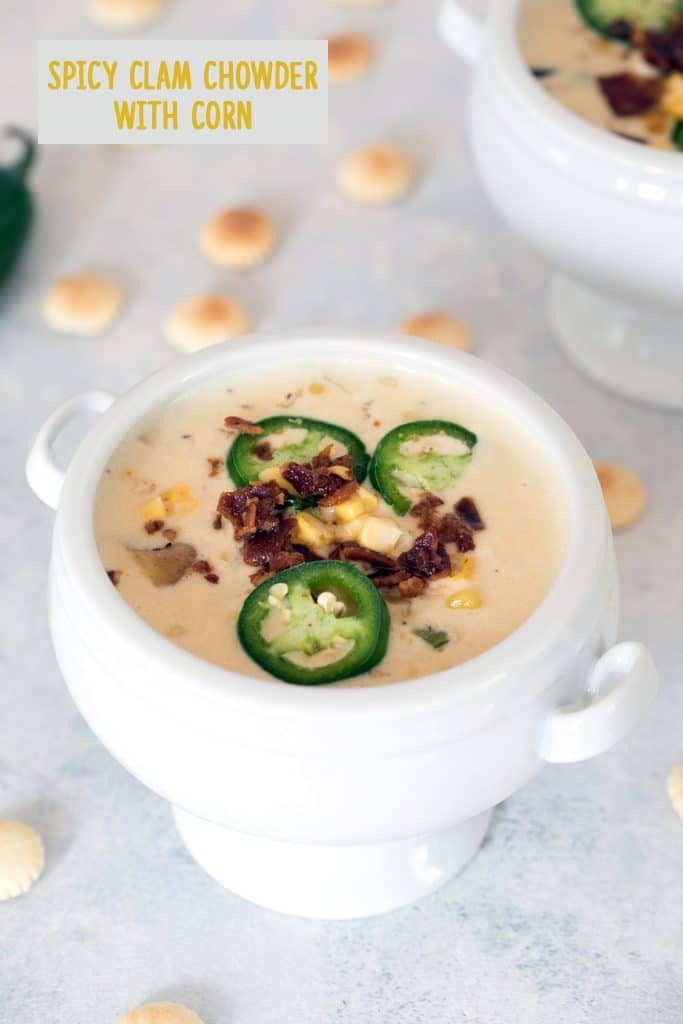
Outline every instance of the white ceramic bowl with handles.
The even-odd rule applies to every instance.
[[[630,142],[582,120],[550,97],[532,76],[522,58],[517,41],[517,19],[522,0],[490,0],[486,20],[477,18],[460,0],[444,0],[439,25],[445,40],[474,68],[468,102],[469,133],[482,181],[494,205],[513,228],[548,257],[559,271],[550,290],[550,319],[563,348],[586,372],[604,386],[632,397],[674,408],[683,408],[683,294],[680,251],[683,228],[683,153],[662,151]]]
[[[83,716],[111,753],[140,780],[173,804],[181,834],[197,860],[225,886],[253,901],[286,913],[317,917],[354,917],[374,914],[407,903],[438,887],[462,867],[482,841],[493,807],[529,780],[545,762],[580,761],[608,749],[633,725],[654,695],[658,681],[649,653],[637,642],[614,645],[617,613],[616,575],[610,528],[592,464],[572,432],[546,404],[512,378],[474,358],[404,336],[327,332],[254,337],[217,346],[165,368],[117,400],[104,392],[89,392],[64,403],[41,428],[27,463],[27,477],[36,494],[57,510],[49,582],[49,616],[54,645],[64,678]],[[538,610],[504,642],[462,666],[419,680],[371,688],[303,687],[245,677],[212,665],[178,648],[136,616],[111,585],[98,558],[93,532],[93,502],[98,480],[114,448],[141,417],[193,386],[261,366],[269,367],[358,362],[379,359],[397,375],[418,371],[437,374],[515,416],[542,440],[566,482],[571,522],[569,550],[558,580]],[[63,474],[54,463],[51,447],[67,419],[84,409],[102,413]]]

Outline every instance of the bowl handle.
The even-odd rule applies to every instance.
[[[552,712],[545,723],[539,746],[539,756],[549,763],[567,763],[585,760],[608,750],[627,734],[650,704],[658,690],[658,674],[651,655],[643,644],[632,642],[625,642],[613,646],[597,662],[591,672],[588,683],[589,702],[583,707],[567,706],[561,707]]]
[[[115,396],[105,391],[90,390],[68,399],[51,414],[40,429],[29,453],[26,464],[26,474],[29,485],[35,494],[47,505],[53,509],[57,509],[65,475],[65,471],[57,465],[54,458],[53,445],[66,424],[77,415],[87,412],[104,413],[115,400]]]
[[[458,0],[442,0],[441,6],[438,17],[438,29],[445,43],[463,58],[473,64],[478,61],[482,48],[484,29],[484,23],[472,13],[465,9]]]

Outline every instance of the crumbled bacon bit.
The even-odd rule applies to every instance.
[[[472,531],[469,526],[456,515],[448,514],[442,517],[437,527],[439,539],[443,543],[451,543],[455,544],[459,552],[464,553],[474,550],[475,546],[475,542]]]
[[[282,474],[285,480],[287,480],[300,496],[307,497],[313,493],[315,486],[315,473],[311,463],[305,463],[287,462],[282,469]]]
[[[632,31],[632,25],[625,19],[618,19],[607,26],[607,32],[610,36],[621,40],[628,41],[631,39]]]
[[[263,484],[254,484],[222,493],[217,504],[217,513],[233,523],[235,539],[239,540],[252,535],[259,531],[271,531],[277,529],[279,522],[278,512],[284,504],[285,494],[274,481]]]
[[[633,116],[644,113],[655,105],[660,97],[662,89],[662,81],[656,77],[648,78],[636,75],[630,72],[623,72],[613,75],[599,76],[597,80],[600,88],[613,113],[619,117]]]
[[[212,584],[217,584],[219,581],[219,576],[215,573],[212,572],[205,575],[204,577],[206,581]]]
[[[164,524],[164,520],[149,520],[144,523],[144,528],[146,532],[151,535],[159,531],[163,528]]]
[[[177,529],[167,528],[162,531],[162,536],[170,541],[174,541],[178,535]]]
[[[204,575],[211,572],[212,568],[210,564],[207,560],[201,559],[194,563],[192,567],[193,571],[201,575]]]
[[[304,563],[307,559],[302,552],[294,550],[282,550],[274,554],[269,561],[269,567],[272,572],[280,572],[290,567]]]
[[[223,521],[221,513],[217,513],[213,519],[212,526],[214,530],[218,530],[222,529],[222,523]]]
[[[263,440],[255,445],[251,450],[251,454],[261,461],[270,461],[273,457],[273,448],[268,440]]]
[[[336,458],[332,458],[332,447],[330,444],[307,463],[288,462],[282,468],[283,476],[301,497],[317,497],[321,506],[337,505],[346,500],[357,490],[358,484],[353,475],[353,460],[349,454]],[[349,471],[340,476],[339,469]]]
[[[306,562],[325,560],[323,558],[305,545],[296,543],[292,545],[292,549],[303,555],[305,563]]]
[[[320,499],[319,504],[322,507],[336,506],[348,500],[355,492],[359,486],[356,480],[342,481],[341,485],[324,496]],[[336,477],[338,481],[342,479],[335,474],[330,474]]]
[[[666,72],[674,70],[683,71],[683,18],[678,18],[665,32],[648,32],[642,33],[642,37],[635,40],[645,60],[660,71]]]
[[[295,521],[293,517],[287,517],[280,519],[275,528],[267,532],[259,531],[245,540],[243,548],[243,558],[247,564],[256,566],[267,565],[272,557],[287,546],[295,527]]]
[[[473,531],[481,531],[485,529],[485,524],[480,514],[477,506],[474,500],[470,497],[462,497],[455,505],[454,510],[457,516]]]
[[[436,578],[450,574],[451,568],[450,560],[436,530],[431,528],[422,533],[415,541],[412,547],[399,557],[399,562],[410,574],[426,578]]]
[[[206,461],[209,465],[209,476],[212,478],[217,476],[220,470],[222,459],[215,457],[207,457]]]
[[[259,569],[256,573],[250,574],[249,579],[253,586],[257,586],[258,585],[265,580],[271,577],[274,574],[265,569]]]
[[[668,33],[654,32],[647,32],[644,36],[641,48],[642,54],[647,63],[662,71],[667,71],[671,69],[672,65],[672,58],[671,45]]]
[[[360,561],[380,568],[393,570],[397,568],[397,563],[395,559],[377,551],[364,547],[353,542],[345,542],[336,546],[329,556],[329,560],[350,561]]]
[[[413,576],[399,582],[398,587],[400,593],[402,597],[409,599],[416,597],[423,593],[427,585],[425,580],[417,576]]]
[[[238,416],[227,416],[224,420],[224,425],[228,430],[235,431],[239,434],[259,435],[263,433],[263,428],[250,421]]]
[[[118,586],[122,574],[122,570],[107,570],[106,573],[109,579],[114,586]]]
[[[434,525],[438,520],[438,515],[435,510],[439,507],[443,505],[442,499],[430,492],[425,492],[418,502],[410,509],[410,514],[419,520],[420,527],[423,531]]]
[[[379,570],[370,575],[370,579],[375,586],[380,589],[396,587],[410,579],[410,573],[405,569],[399,569],[390,572]]]

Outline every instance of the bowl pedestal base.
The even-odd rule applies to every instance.
[[[208,822],[175,808],[174,813],[178,829],[191,854],[210,875],[229,890],[258,905],[289,915],[327,919],[358,918],[379,914],[410,903],[435,890],[455,875],[477,851],[487,830],[492,811],[486,811],[441,833],[396,841],[363,845],[341,846],[293,843],[268,839],[236,832]]]
[[[630,398],[672,409],[683,409],[683,317],[680,312],[664,312],[644,306],[631,305],[593,291],[563,275],[556,275],[551,284],[549,300],[549,313],[551,324],[561,347],[578,367],[601,386]]]

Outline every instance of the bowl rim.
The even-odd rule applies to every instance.
[[[135,685],[141,698],[158,696],[231,704],[260,714],[266,706],[279,714],[329,713],[337,716],[384,713],[390,708],[409,713],[462,702],[486,692],[490,702],[512,676],[532,683],[532,667],[540,661],[546,666],[559,638],[568,630],[576,631],[576,620],[604,572],[605,552],[610,534],[602,493],[590,458],[571,429],[547,403],[514,377],[474,356],[405,335],[371,331],[316,328],[260,333],[220,344],[172,362],[124,393],[99,419],[81,443],[68,467],[58,511],[53,552],[67,574],[69,588],[84,598],[95,637],[99,623],[144,664],[164,668],[162,687],[156,671],[136,673]],[[344,358],[376,357],[392,364],[392,373],[412,372],[449,374],[455,381],[478,387],[488,399],[503,402],[508,412],[523,416],[526,426],[536,426],[568,489],[568,539],[564,562],[549,592],[528,619],[492,648],[458,666],[415,679],[367,687],[304,687],[248,676],[220,667],[180,648],[147,624],[116,592],[103,569],[94,539],[93,504],[96,488],[109,456],[128,431],[161,403],[218,374],[253,370],[261,362],[270,366],[320,360],[319,345],[330,351],[323,362],[340,359],[339,345]]]
[[[659,179],[667,177],[673,187],[683,188],[683,152],[659,150],[651,146],[641,146],[597,126],[566,108],[546,92],[531,73],[522,55],[518,39],[518,22],[520,10],[526,0],[498,0],[490,6],[486,27],[486,52],[481,63],[486,62],[492,46],[497,52],[499,65],[506,77],[506,86],[512,87],[516,95],[528,108],[532,108],[542,121],[544,129],[571,145],[581,145],[587,149],[590,157],[601,158],[618,166],[617,170],[651,174]],[[624,195],[637,199],[666,201],[666,197],[638,193],[619,185],[617,180],[617,189]],[[680,207],[682,197],[680,192],[671,202]],[[558,159],[558,171],[564,162]]]

